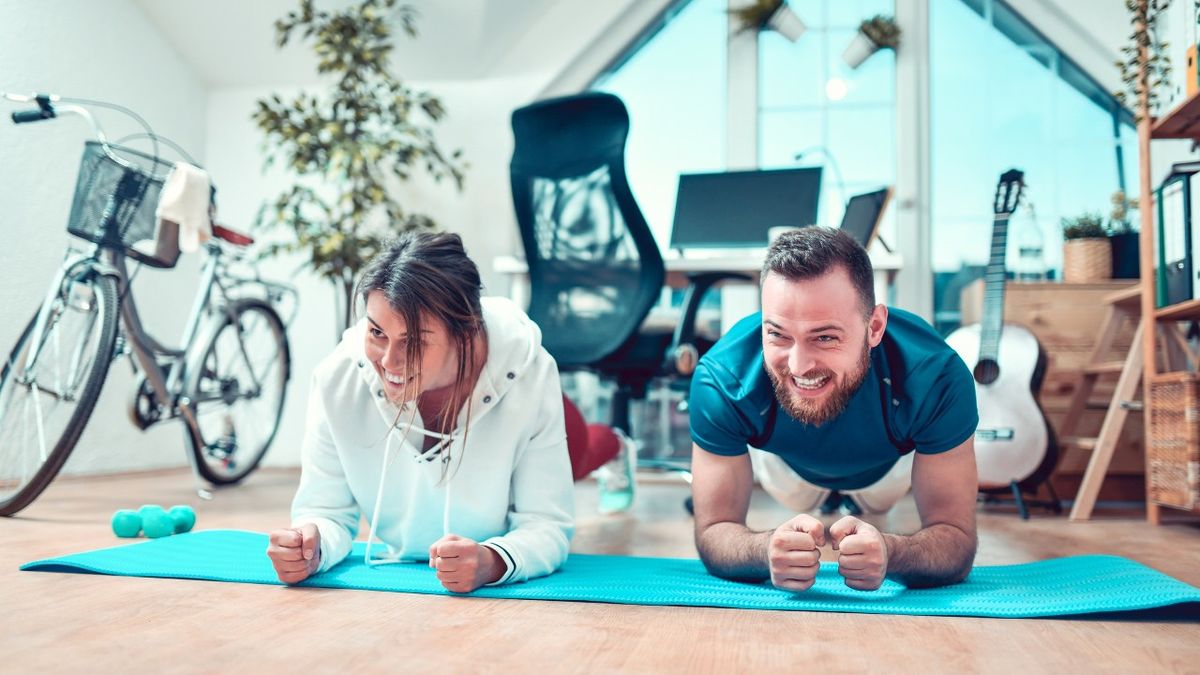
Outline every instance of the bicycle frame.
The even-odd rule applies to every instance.
[[[141,321],[136,302],[128,290],[130,282],[124,255],[119,251],[109,251],[108,256],[117,273],[121,291],[121,321],[132,352],[153,393],[153,403],[168,412],[166,419],[172,419],[182,414],[194,435],[198,433],[193,404],[199,402],[188,399],[182,389],[188,368],[199,355],[194,351],[204,346],[198,342],[204,316],[215,316],[214,303],[232,319],[236,319],[232,304],[233,299],[226,282],[231,280],[233,287],[251,281],[226,276],[221,259],[224,254],[219,245],[210,242],[207,246],[208,256],[202,268],[199,288],[195,294],[181,340],[182,350],[164,346],[146,331]],[[253,379],[253,389],[246,393],[256,397],[262,385],[251,367],[250,374]],[[248,366],[250,359],[239,336],[239,349]],[[170,360],[170,367],[164,372],[160,360],[164,357]],[[282,285],[260,282],[266,287],[275,286],[285,289]],[[219,299],[214,298],[214,290],[219,293]]]
[[[112,277],[118,281],[118,300],[123,343],[112,358],[131,353],[135,362],[135,370],[144,375],[153,393],[153,403],[168,413],[165,419],[173,419],[182,415],[195,436],[198,430],[191,401],[182,395],[183,381],[194,353],[204,317],[212,314],[214,289],[220,292],[219,306],[232,317],[229,288],[250,284],[261,285],[272,298],[295,291],[284,285],[264,280],[222,275],[221,246],[211,243],[207,246],[209,255],[202,268],[199,287],[194,297],[181,339],[182,348],[172,348],[164,345],[146,330],[141,320],[135,297],[131,292],[131,279],[124,254],[120,251],[91,245],[89,251],[70,250],[59,269],[47,295],[41,306],[33,334],[28,364],[30,371],[35,367],[41,346],[41,332],[55,304],[69,279],[93,273]],[[255,395],[261,385],[251,369],[255,389],[248,393]],[[244,345],[240,345],[243,357],[249,361]],[[72,371],[77,365],[78,355],[72,362]],[[170,365],[164,370],[164,358]]]

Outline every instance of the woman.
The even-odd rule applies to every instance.
[[[510,300],[480,297],[480,275],[455,234],[412,233],[395,240],[366,267],[355,294],[365,303],[365,314],[314,372],[302,458],[302,476],[292,509],[292,527],[271,532],[268,554],[281,581],[295,583],[334,566],[349,554],[361,514],[369,517],[367,564],[427,560],[446,589],[466,593],[485,585],[519,581],[553,572],[565,561],[573,528],[573,495],[560,384],[555,362],[540,344],[540,330]],[[376,536],[386,545],[388,554],[381,556]]]

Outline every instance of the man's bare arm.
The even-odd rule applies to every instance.
[[[961,445],[944,453],[932,455],[918,454],[914,459],[912,474],[913,493],[923,528],[911,536],[884,534],[888,550],[887,576],[898,580],[910,587],[929,587],[947,585],[962,581],[972,569],[977,546],[975,511],[978,487],[973,439],[969,439]]]
[[[754,532],[745,525],[753,486],[753,474],[749,455],[724,456],[711,453],[693,444],[692,481],[696,546],[702,560],[709,572],[717,576],[730,579],[761,581],[769,578],[768,547],[772,532]]]

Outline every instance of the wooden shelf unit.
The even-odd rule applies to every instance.
[[[1139,242],[1142,316],[1154,316],[1156,321],[1142,321],[1143,334],[1142,345],[1144,362],[1143,393],[1147,425],[1151,418],[1151,384],[1160,373],[1159,328],[1164,323],[1200,319],[1200,299],[1195,299],[1160,308],[1156,306],[1156,262],[1154,258],[1156,229],[1154,195],[1151,180],[1151,141],[1158,139],[1185,139],[1200,140],[1200,94],[1194,94],[1159,119],[1150,118],[1148,102],[1144,94],[1140,99],[1138,107],[1142,113],[1137,129],[1139,142],[1139,208],[1141,223]],[[1150,459],[1152,454],[1149,446],[1152,435],[1148,426],[1146,433],[1147,521],[1156,525],[1160,523],[1164,507],[1174,510],[1178,507],[1155,503],[1150,487],[1151,475]]]
[[[1200,138],[1200,96],[1193,95],[1160,118],[1153,121],[1151,131],[1153,139],[1193,139]]]
[[[1163,321],[1184,321],[1200,319],[1200,299],[1193,299],[1165,307],[1159,308],[1156,313],[1158,320]]]

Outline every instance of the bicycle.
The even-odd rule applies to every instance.
[[[278,429],[291,369],[287,327],[294,315],[298,295],[292,286],[263,279],[248,252],[254,239],[213,222],[200,282],[178,349],[166,346],[144,330],[130,284],[142,265],[162,269],[174,268],[179,255],[178,226],[154,217],[159,195],[172,164],[159,157],[160,144],[168,145],[190,162],[185,150],[157,134],[135,112],[114,104],[42,94],[2,94],[7,100],[37,104],[37,108],[12,112],[13,124],[51,120],[67,114],[83,117],[91,126],[96,140],[86,140],[67,231],[74,236],[42,302],[0,370],[0,516],[12,516],[33,502],[59,473],[88,423],[112,362],[127,355],[138,381],[130,403],[130,418],[140,430],[170,419],[183,418],[188,455],[200,497],[212,498],[200,479],[216,486],[238,483],[259,465]],[[122,111],[140,124],[146,131],[111,143],[88,108],[100,106]],[[121,144],[134,139],[150,139],[151,155]],[[292,309],[286,322],[277,309],[287,305]],[[137,263],[131,274],[126,261]]]

